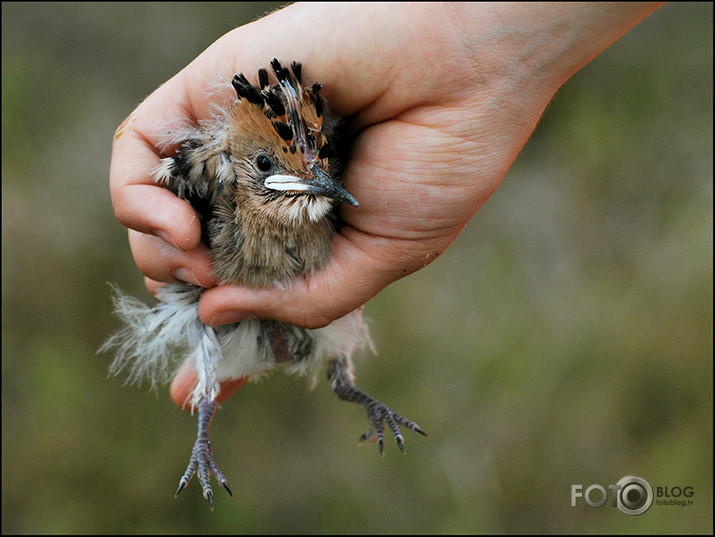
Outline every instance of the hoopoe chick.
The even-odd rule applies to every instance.
[[[269,64],[276,82],[271,86],[268,69],[258,71],[258,86],[251,84],[242,73],[232,78],[237,99],[210,119],[168,140],[182,143],[174,156],[164,158],[154,172],[155,181],[191,203],[201,218],[203,237],[209,246],[218,281],[254,287],[285,286],[322,268],[330,252],[330,239],[338,224],[335,209],[337,202],[357,207],[359,202],[340,184],[335,131],[338,123],[319,94],[322,85],[302,83],[301,64],[293,62],[288,70],[275,59]],[[253,319],[218,327],[203,325],[198,314],[198,302],[204,289],[186,283],[172,283],[161,288],[156,295],[160,302],[153,309],[115,289],[115,310],[126,326],[107,340],[100,350],[117,349],[111,372],[129,371],[129,382],[148,378],[152,384],[165,381],[177,371],[177,362],[186,361],[198,371],[198,381],[190,397],[191,407],[198,409],[198,432],[187,469],[179,481],[178,496],[196,472],[204,494],[213,510],[212,474],[231,495],[229,485],[214,460],[208,432],[215,410],[220,381],[243,378],[256,380],[280,366],[288,372],[315,376],[325,366],[330,385],[339,398],[365,407],[371,428],[360,438],[376,440],[382,455],[386,426],[404,453],[401,425],[426,436],[422,429],[354,385],[352,357],[355,350],[370,343],[361,308],[318,330],[304,329],[280,322]]]

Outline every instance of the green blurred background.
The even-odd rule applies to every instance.
[[[356,446],[366,424],[362,410],[337,401],[325,382],[309,393],[304,382],[280,374],[240,392],[219,411],[212,431],[217,458],[235,493],[234,499],[217,490],[217,509],[211,514],[195,482],[176,500],[172,496],[194,440],[195,418],[176,409],[164,388],[156,394],[107,377],[108,357],[94,352],[118,324],[111,314],[108,281],[150,300],[127,246],[125,230],[113,218],[107,184],[112,132],[136,104],[227,30],[256,18],[276,4],[2,4],[2,533],[238,533],[712,532],[713,178],[713,4],[670,4],[657,11],[575,76],[560,91],[503,184],[445,254],[426,269],[391,286],[366,306],[380,356],[358,361],[359,384],[418,421],[432,435],[427,439],[408,434],[406,458],[391,444],[381,460],[374,445]],[[613,484],[626,474],[641,474],[655,486],[693,486],[691,507],[654,506],[643,516],[630,517],[611,507],[570,506],[571,484]]]

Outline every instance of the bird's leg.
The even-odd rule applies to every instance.
[[[209,327],[204,327],[200,343],[196,350],[199,373],[199,388],[201,395],[197,405],[198,413],[198,432],[187,469],[180,481],[175,496],[179,494],[187,485],[196,472],[203,491],[203,495],[209,502],[212,511],[214,507],[213,498],[213,492],[210,485],[210,477],[213,473],[217,480],[228,492],[232,497],[232,492],[228,485],[227,481],[215,462],[212,453],[211,442],[209,436],[209,428],[217,406],[216,399],[217,394],[215,374],[215,367],[221,351],[214,330]]]
[[[401,416],[386,405],[355,386],[353,382],[352,365],[350,358],[346,357],[330,360],[328,371],[328,378],[334,391],[339,398],[346,401],[357,403],[366,409],[371,428],[360,437],[361,442],[368,439],[377,441],[379,451],[383,456],[385,424],[391,432],[400,450],[404,453],[404,438],[400,431],[400,426],[404,426],[417,433],[428,436],[417,424]]]

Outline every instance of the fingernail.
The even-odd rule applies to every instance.
[[[214,314],[209,321],[208,325],[213,326],[235,323],[256,318],[254,313],[237,310],[230,310],[226,311],[219,311]]]
[[[164,231],[163,230],[153,229],[151,233],[160,238],[167,243],[179,249],[179,247],[171,235]]]
[[[172,272],[173,277],[181,281],[203,287],[203,286],[193,271],[189,269],[184,267],[180,267]]]

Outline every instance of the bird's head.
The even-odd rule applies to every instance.
[[[233,77],[232,84],[238,97],[230,113],[226,153],[235,174],[235,205],[242,211],[253,210],[269,221],[295,224],[307,221],[316,222],[326,216],[338,201],[357,207],[358,202],[341,184],[336,176],[338,169],[330,155],[333,121],[326,119],[326,106],[319,93],[321,84],[303,85],[301,78],[301,64],[293,62],[288,70],[275,59],[270,64],[277,83],[270,85],[268,70],[262,69],[258,72],[259,85],[252,85],[242,73]]]
[[[300,274],[310,274],[325,263],[330,249],[330,237],[334,231],[334,209],[338,202],[355,206],[359,203],[342,185],[339,179],[340,162],[334,137],[337,118],[329,113],[325,102],[319,94],[320,84],[306,85],[301,80],[301,64],[294,62],[287,69],[274,59],[270,65],[274,81],[271,86],[268,69],[259,70],[257,85],[251,84],[243,74],[235,75],[232,81],[237,97],[227,108],[219,109],[212,119],[170,135],[182,144],[173,157],[164,158],[153,172],[156,181],[193,205],[201,219],[204,238],[211,248],[215,272],[221,281],[237,283],[258,287],[286,281]]]

